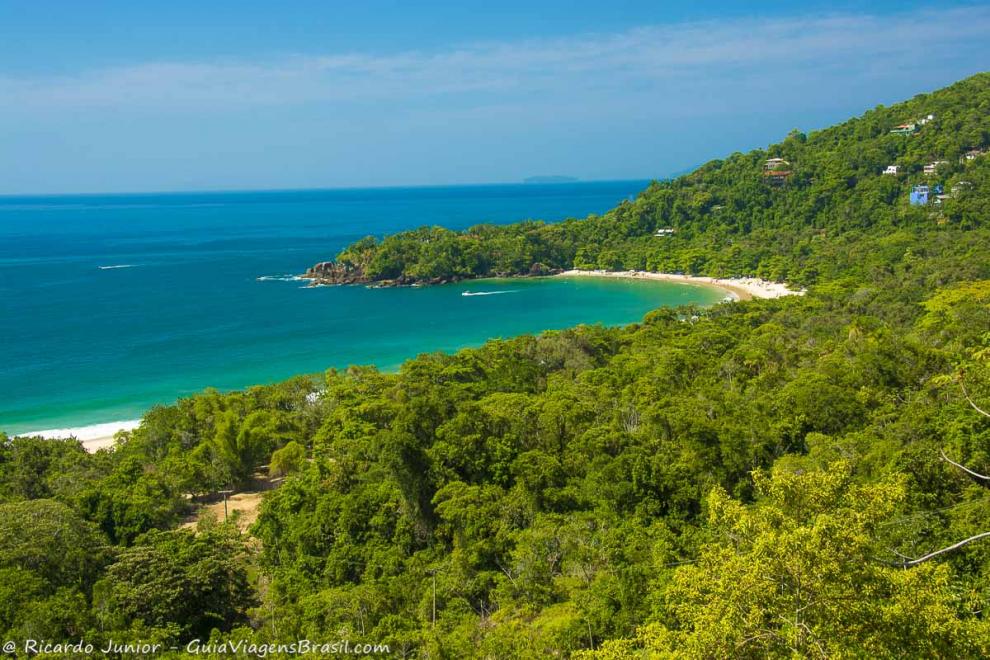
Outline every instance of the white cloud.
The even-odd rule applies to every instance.
[[[986,56],[985,36],[990,33],[990,8],[974,7],[935,12],[919,11],[889,17],[841,15],[769,20],[735,20],[643,27],[615,34],[587,34],[555,39],[481,43],[431,52],[412,51],[387,55],[360,53],[294,56],[276,61],[147,62],[127,67],[83,71],[71,76],[26,78],[0,75],[0,109],[53,110],[100,107],[182,110],[204,108],[230,109],[263,105],[290,105],[317,102],[391,102],[396,104],[459,99],[469,104],[511,95],[561,94],[570,97],[646,89],[655,94],[670,85],[695,85],[705,81],[761,79],[804,75],[809,67],[847,70],[852,76],[876,63],[932,65],[966,47]]]

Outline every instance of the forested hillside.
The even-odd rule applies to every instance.
[[[209,391],[154,410],[112,450],[88,455],[77,442],[0,437],[0,626],[6,638],[149,640],[182,645],[193,637],[278,642],[301,638],[386,643],[398,657],[986,657],[990,649],[990,537],[924,560],[928,554],[990,530],[989,482],[960,468],[990,474],[990,228],[990,157],[974,153],[990,145],[990,75],[982,74],[948,88],[807,136],[795,134],[767,150],[733,155],[674,181],[660,182],[603,216],[560,223],[477,227],[462,233],[430,229],[356,243],[338,257],[337,266],[364,279],[413,281],[570,267],[636,268],[722,275],[756,275],[810,286],[806,296],[654,312],[628,328],[584,327],[494,342],[455,354],[423,354],[392,374],[364,366],[227,394]],[[202,520],[197,531],[175,529],[196,496],[243,487],[262,464],[287,477],[264,498],[259,518],[246,535],[232,523]],[[909,204],[910,188],[925,182],[933,189],[925,204]],[[892,134],[891,128],[931,115],[913,134]],[[786,174],[763,174],[770,157],[786,159]],[[923,165],[944,160],[929,177]]]
[[[975,167],[963,157],[969,150],[990,146],[990,74],[981,74],[943,90],[887,108],[879,107],[841,125],[807,135],[794,131],[784,141],[765,150],[734,154],[672,181],[656,182],[632,200],[601,216],[552,224],[533,221],[504,226],[480,225],[459,233],[432,226],[379,239],[368,237],[343,250],[332,265],[311,272],[319,279],[413,282],[505,274],[526,274],[573,268],[682,272],[720,277],[751,275],[805,285],[849,274],[849,268],[858,268],[858,256],[846,252],[862,248],[862,243],[907,230],[925,234],[959,228],[976,228],[990,213],[987,196],[978,193],[989,185],[985,167]],[[918,183],[942,184],[949,198],[939,205],[909,206],[909,189]],[[769,158],[784,158],[787,177],[781,186],[763,175]],[[909,136],[890,132],[895,126],[934,115]],[[923,176],[924,165],[941,161],[935,176]],[[657,229],[674,229],[672,236],[654,237]],[[900,168],[896,176],[882,174],[892,164]]]

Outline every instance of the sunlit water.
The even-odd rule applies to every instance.
[[[10,433],[135,418],[155,403],[167,403],[208,386],[231,389],[352,364],[372,364],[390,370],[417,353],[479,345],[488,339],[588,323],[621,324],[639,320],[647,311],[663,305],[716,302],[723,295],[710,289],[670,283],[579,278],[492,280],[422,288],[372,289],[358,286],[307,288],[292,276],[366,234],[380,235],[426,224],[463,228],[479,222],[510,222],[532,217],[552,221],[604,211],[639,191],[645,182],[281,192],[0,198],[0,428]]]

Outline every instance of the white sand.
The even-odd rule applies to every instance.
[[[141,419],[103,423],[81,427],[44,430],[15,434],[20,437],[40,437],[48,439],[65,439],[73,437],[80,441],[87,451],[94,452],[100,449],[114,446],[114,435],[120,430],[129,431],[135,429],[140,425]]]
[[[754,298],[770,299],[790,295],[804,295],[805,290],[792,290],[784,283],[772,282],[756,278],[716,278],[641,271],[571,270],[567,270],[558,276],[583,276],[646,279],[698,284],[717,287],[729,292],[737,300],[748,300]]]

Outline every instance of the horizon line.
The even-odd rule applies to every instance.
[[[539,186],[563,186],[579,184],[637,182],[646,182],[671,180],[697,168],[693,167],[688,170],[680,170],[669,175],[638,178],[593,179],[578,179],[555,182],[528,182],[524,180],[452,183],[371,185],[310,187],[234,188],[176,189],[152,190],[113,191],[14,193],[0,193],[0,201],[19,198],[44,198],[106,196],[177,195],[190,194],[276,193],[283,192],[320,192],[370,190],[384,190],[475,187],[518,186],[534,187]]]

